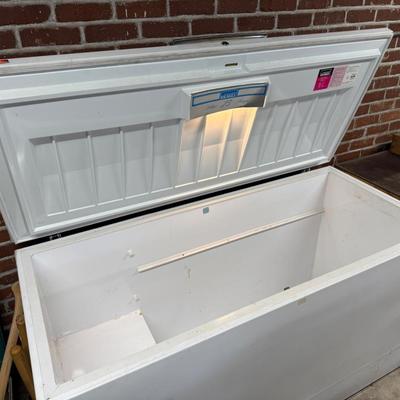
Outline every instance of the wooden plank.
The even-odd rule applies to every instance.
[[[0,371],[0,399],[4,400],[7,388],[12,362],[11,349],[16,345],[19,336],[18,329],[16,322],[18,316],[23,314],[22,304],[19,284],[18,282],[13,284],[12,289],[15,299],[15,305],[13,318],[10,330],[6,347],[3,360]]]
[[[32,373],[29,360],[29,356],[25,353],[21,346],[16,345],[11,348],[10,354],[13,360],[20,376],[31,398],[31,399],[35,400],[35,394]]]

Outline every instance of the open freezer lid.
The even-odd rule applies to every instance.
[[[325,163],[331,159],[379,64],[392,36],[389,30],[379,29],[317,35],[264,39],[237,39],[226,45],[216,41],[167,47],[18,59],[0,64],[0,194],[1,210],[13,239],[17,242],[48,235],[220,189]]]

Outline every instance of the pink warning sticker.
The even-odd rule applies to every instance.
[[[318,76],[315,83],[314,90],[315,91],[326,89],[328,88],[333,74],[334,68],[327,68],[319,70]]]

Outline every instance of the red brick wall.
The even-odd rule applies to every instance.
[[[110,49],[117,49],[142,46],[164,45],[172,38],[184,36],[214,33],[265,31],[271,36],[317,33],[378,27],[389,27],[400,34],[400,0],[151,0],[121,1],[117,0],[89,1],[30,0],[0,0],[0,57],[4,58]],[[400,90],[399,86],[400,62],[400,38],[395,37],[385,58],[337,153],[336,160],[342,161],[376,152],[389,144],[393,132],[400,130]],[[12,303],[9,285],[16,277],[13,249],[3,222],[0,223],[0,312],[6,325],[10,320]]]

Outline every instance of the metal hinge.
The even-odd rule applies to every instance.
[[[267,34],[263,32],[256,32],[251,34],[245,33],[218,34],[206,35],[201,35],[193,37],[187,37],[174,39],[168,43],[170,45],[174,45],[195,43],[204,42],[216,41],[220,41],[222,45],[226,46],[230,45],[230,42],[236,39],[267,39]]]
[[[62,237],[61,233],[56,233],[58,234],[50,235],[48,238],[49,241],[55,240],[60,238]]]

